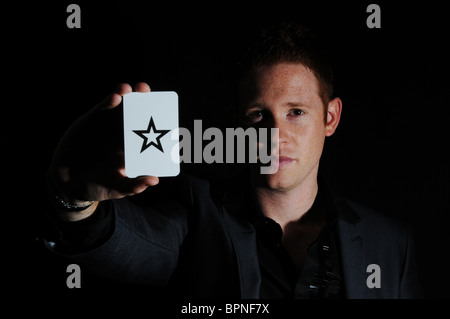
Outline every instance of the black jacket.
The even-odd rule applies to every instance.
[[[122,282],[160,287],[162,291],[182,297],[205,298],[230,297],[247,298],[258,298],[261,280],[257,252],[255,231],[249,217],[249,194],[247,184],[243,182],[224,185],[186,176],[174,178],[167,186],[159,186],[140,195],[124,199],[110,201],[109,209],[114,221],[114,228],[111,235],[99,245],[85,252],[67,255],[56,245],[50,249],[68,257],[83,269]],[[350,298],[422,298],[415,260],[412,234],[409,227],[368,208],[332,195],[329,203],[336,211],[338,217],[337,228],[346,296]],[[366,268],[372,264],[379,265],[381,282],[380,288],[369,288],[366,281],[372,271]]]

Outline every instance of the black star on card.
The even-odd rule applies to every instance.
[[[162,147],[160,139],[170,131],[171,130],[157,130],[154,123],[153,119],[151,116],[150,121],[147,130],[133,130],[133,132],[140,136],[143,140],[143,142],[140,153],[141,153],[151,146],[155,147],[159,150],[164,153],[163,147]],[[156,140],[157,144],[152,140],[148,142],[149,137],[147,135],[153,134],[152,133],[156,135],[157,134]]]

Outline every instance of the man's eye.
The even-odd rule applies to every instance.
[[[259,110],[256,110],[254,111],[249,112],[246,116],[249,120],[253,121],[257,121],[263,118],[263,112]]]
[[[297,116],[302,116],[305,112],[303,110],[299,109],[293,109],[289,111],[290,115]]]

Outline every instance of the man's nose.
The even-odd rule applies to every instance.
[[[273,116],[272,119],[272,127],[276,129],[278,129],[278,142],[279,144],[286,143],[287,141],[287,130],[288,132],[286,125],[287,123],[279,116]]]

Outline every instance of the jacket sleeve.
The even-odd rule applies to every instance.
[[[177,264],[180,247],[188,231],[189,210],[187,201],[182,205],[180,200],[172,200],[168,198],[161,200],[157,194],[146,194],[136,200],[133,198],[108,201],[106,217],[84,223],[75,222],[65,226],[56,225],[58,235],[56,240],[44,239],[46,246],[55,253],[79,265],[82,270],[97,275],[119,282],[130,284],[142,284],[156,286],[163,286],[167,284]],[[157,202],[149,205],[148,201]]]

